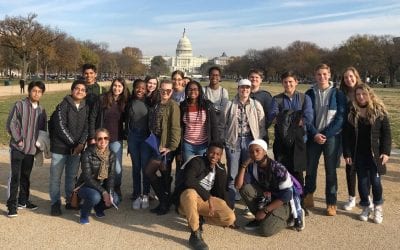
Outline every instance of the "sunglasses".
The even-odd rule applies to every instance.
[[[99,137],[95,139],[98,141],[104,141],[102,140],[107,141],[109,140],[109,137]]]
[[[172,91],[172,89],[160,89],[161,94],[170,94]]]

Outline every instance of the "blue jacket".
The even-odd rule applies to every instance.
[[[318,132],[324,135],[328,138],[336,135],[340,133],[344,125],[346,119],[346,115],[347,103],[346,97],[342,91],[334,87],[333,88],[333,92],[330,96],[329,103],[329,110],[334,111],[335,115],[329,124],[325,128],[320,131],[316,128],[316,123],[315,118],[316,120],[315,105],[315,91],[316,85],[315,85],[304,93],[309,96],[311,100],[314,111],[314,116],[312,124],[308,128],[309,138],[313,138]]]

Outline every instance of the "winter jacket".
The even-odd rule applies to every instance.
[[[101,161],[99,157],[97,156],[96,151],[96,146],[91,144],[83,153],[81,159],[81,168],[82,172],[78,180],[77,184],[79,187],[83,182],[85,186],[95,189],[102,193],[106,191],[109,193],[113,192],[114,188],[115,176],[116,154],[110,150],[109,161],[108,174],[108,178],[102,181],[98,180],[97,177],[99,173]]]
[[[88,136],[88,120],[89,110],[84,99],[80,103],[79,108],[77,108],[71,96],[67,95],[60,104],[56,107],[55,114],[52,115],[52,131],[50,131],[50,139],[51,143],[50,148],[51,152],[54,153],[66,155],[71,154],[72,149],[79,144],[85,144]]]
[[[378,169],[378,173],[382,175],[386,173],[386,165],[382,165],[380,157],[381,153],[390,156],[392,139],[391,136],[391,130],[389,120],[386,115],[382,118],[377,118],[371,126],[371,134],[370,138],[371,142],[371,150],[373,157],[375,163]],[[358,136],[358,120],[356,120],[353,125],[348,121],[346,122],[343,133],[343,138],[342,142],[343,146],[343,157],[347,158],[351,157],[354,164],[356,161],[357,144]]]
[[[179,198],[181,193],[185,190],[190,188],[195,190],[204,201],[207,201],[211,195],[225,200],[227,204],[231,207],[234,205],[229,203],[227,185],[227,173],[224,165],[221,163],[215,166],[215,181],[213,186],[210,191],[205,190],[200,184],[200,181],[212,171],[209,160],[206,156],[196,156],[191,159],[184,167],[184,176],[181,183],[177,183],[177,188],[176,188],[173,196],[174,198],[173,200],[177,208],[179,205]]]
[[[304,93],[311,98],[312,106],[314,110],[314,114],[313,121],[307,129],[308,129],[309,138],[313,138],[318,132],[324,135],[328,138],[339,134],[342,130],[346,117],[347,102],[346,97],[342,91],[334,87],[330,96],[329,103],[329,108],[328,112],[325,116],[329,123],[322,131],[318,131],[316,125],[315,102],[317,85],[315,85]]]

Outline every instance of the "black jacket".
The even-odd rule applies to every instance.
[[[222,142],[224,141],[220,134],[218,132],[218,120],[216,112],[212,102],[208,100],[205,100],[206,116],[207,135],[208,137],[208,144],[214,141]],[[187,112],[188,106],[188,104],[185,99],[180,105],[181,116],[180,120],[181,120],[182,135],[181,137],[183,141],[183,138],[184,132],[186,128],[184,123],[183,120],[184,116]]]
[[[95,145],[91,145],[84,151],[81,157],[81,168],[82,172],[78,180],[77,185],[81,185],[83,182],[85,186],[98,190],[102,194],[105,190],[109,193],[114,190],[115,174],[116,156],[114,152],[110,151],[109,162],[108,174],[108,178],[101,183],[97,178],[99,173],[100,165],[100,159],[97,155],[95,151]]]
[[[187,163],[184,168],[184,178],[182,178],[182,182],[177,184],[173,197],[173,201],[177,207],[179,206],[180,198],[181,193],[185,190],[190,188],[195,190],[204,201],[207,201],[211,195],[225,200],[227,204],[232,208],[234,204],[230,204],[228,197],[227,182],[227,173],[223,164],[219,164],[215,168],[215,181],[213,186],[210,191],[205,190],[200,184],[200,181],[212,171],[209,161],[206,156],[196,156]]]
[[[76,106],[71,96],[67,95],[60,104],[56,107],[55,114],[52,115],[51,127],[50,136],[51,141],[50,150],[54,153],[66,155],[71,154],[72,149],[79,144],[85,144],[88,134],[88,120],[89,110],[86,104],[85,100],[82,100],[78,109]]]
[[[381,160],[379,158],[381,154],[385,154],[390,156],[392,139],[391,138],[391,132],[389,120],[387,116],[384,116],[383,119],[377,118],[371,126],[371,134],[370,138],[371,142],[371,150],[376,166],[377,164],[378,172],[380,175],[386,174],[386,166],[381,164]],[[346,158],[351,157],[354,164],[356,160],[355,152],[357,152],[358,127],[357,125],[353,126],[349,121],[347,121],[344,128],[342,140],[343,146],[343,156]]]

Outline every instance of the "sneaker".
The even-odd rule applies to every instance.
[[[9,208],[7,216],[11,218],[16,217],[18,216],[17,211],[17,209],[15,208]]]
[[[138,210],[139,208],[140,210],[141,202],[141,198],[139,197],[135,199],[132,203],[132,209]]]
[[[296,218],[294,221],[294,225],[293,226],[297,231],[301,231],[304,230],[305,226],[305,212],[303,208],[302,211],[301,216],[300,218]]]
[[[55,203],[56,204],[51,205],[51,215],[54,216],[60,216],[62,214],[60,202],[59,201]]]
[[[95,211],[95,216],[98,218],[104,218],[105,216],[105,215],[104,211]]]
[[[356,205],[356,198],[352,196],[349,196],[349,197],[348,201],[344,204],[343,209],[347,211],[351,211]]]
[[[372,196],[368,196],[369,200],[369,205],[370,203],[369,207],[371,212],[375,211],[374,210],[374,206],[373,201],[371,197]]]
[[[141,200],[141,208],[143,209],[147,209],[149,206],[149,197],[147,195],[143,195],[142,199]]]
[[[304,198],[304,207],[307,208],[313,208],[314,206],[313,193],[311,193],[307,194]]]
[[[362,221],[367,221],[370,215],[371,210],[370,209],[368,206],[363,206],[362,209],[362,211],[360,215],[359,214],[359,219]]]
[[[252,216],[253,214],[252,213],[247,206],[244,208],[243,215]]]
[[[79,220],[79,223],[83,225],[89,224],[89,218],[87,217],[83,217],[81,216]]]
[[[207,250],[209,249],[206,243],[204,242],[201,231],[199,230],[196,231],[191,233],[189,240],[189,244],[191,247],[192,248],[198,250]]]
[[[376,224],[381,224],[383,220],[383,214],[382,205],[378,205],[374,207],[374,217],[373,219]]]
[[[24,204],[22,204],[18,203],[18,209],[23,209],[25,208],[31,210],[35,210],[39,207],[38,206],[34,204],[29,201],[28,201]]]
[[[250,231],[254,231],[258,229],[260,224],[260,222],[256,220],[252,220],[254,221],[251,221],[247,224],[245,225],[244,229]]]
[[[336,209],[337,211],[336,205],[328,205],[326,211],[326,215],[329,216],[335,216],[336,214]]]

